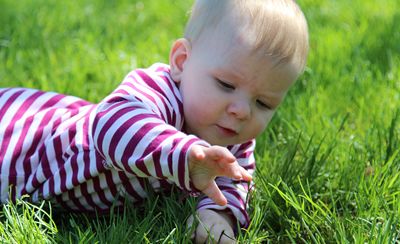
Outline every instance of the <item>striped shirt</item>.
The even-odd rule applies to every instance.
[[[193,192],[189,176],[187,158],[191,145],[198,144],[209,146],[206,142],[193,135],[188,135],[181,131],[183,126],[183,116],[182,99],[178,88],[170,76],[168,64],[155,64],[146,69],[138,69],[130,72],[116,89],[98,104],[93,104],[76,97],[24,88],[10,88],[0,89],[0,200],[2,204],[28,194],[33,202],[43,199],[52,199],[67,208],[76,211],[109,211],[112,206],[122,206],[126,200],[133,202],[140,202],[148,196],[148,187],[157,191],[166,186],[176,185],[184,191]],[[248,226],[249,220],[246,210],[248,190],[247,183],[235,182],[230,179],[219,177],[217,183],[228,200],[228,205],[222,208],[206,197],[202,197],[198,204],[198,208],[219,209],[229,208],[243,226]],[[242,144],[227,147],[236,157],[240,165],[253,174],[255,166],[253,154],[255,140]]]

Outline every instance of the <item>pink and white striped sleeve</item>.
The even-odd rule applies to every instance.
[[[206,145],[208,144],[194,136],[187,135],[179,131],[173,126],[169,125],[156,114],[148,109],[142,102],[127,100],[120,98],[102,104],[95,115],[92,132],[94,144],[99,153],[103,156],[106,167],[111,167],[141,177],[147,177],[151,176],[160,179],[164,179],[172,181],[179,187],[188,191],[193,191],[189,179],[189,175],[187,159],[190,147],[194,144],[202,144]]]
[[[225,177],[218,177],[216,180],[217,184],[224,195],[228,199],[228,204],[225,206],[220,206],[216,204],[209,198],[203,195],[197,206],[197,210],[204,209],[209,209],[230,211],[239,222],[241,227],[246,228],[248,227],[250,221],[249,216],[247,211],[248,203],[249,191],[252,185],[252,183],[236,181]],[[253,175],[255,168],[254,150],[255,148],[255,139],[246,143],[240,145],[236,145],[228,148],[235,156],[239,164],[246,169],[249,173]]]
[[[136,70],[127,75],[119,87],[99,104],[94,115],[91,132],[93,139],[94,146],[103,158],[105,166],[114,168],[141,177],[152,177],[171,181],[184,190],[193,191],[189,178],[187,158],[190,147],[194,144],[209,146],[206,142],[194,136],[183,133],[176,128],[182,127],[181,102],[179,92],[172,81],[168,77],[168,65],[156,64],[147,69]]]

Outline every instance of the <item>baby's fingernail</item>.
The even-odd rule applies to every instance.
[[[245,173],[244,177],[247,181],[251,181],[252,180],[252,176],[248,173]]]

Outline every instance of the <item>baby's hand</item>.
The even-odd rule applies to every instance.
[[[228,149],[220,146],[216,146],[206,147],[198,145],[192,145],[189,155],[189,174],[192,182],[195,187],[206,195],[217,204],[222,206],[227,204],[227,201],[215,182],[215,178],[218,176],[223,176],[238,180],[251,181],[252,177],[244,168],[239,165],[236,159]]]
[[[232,243],[236,243],[233,230],[233,224],[232,220],[228,214],[224,212],[205,209],[199,210],[197,212],[200,222],[193,233],[193,237],[194,243],[220,243],[225,244]],[[194,216],[192,216],[188,219],[187,224],[190,229],[193,224],[194,220]],[[212,242],[208,241],[212,240]]]

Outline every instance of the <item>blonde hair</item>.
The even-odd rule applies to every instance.
[[[293,63],[297,68],[299,73],[303,72],[306,63],[308,52],[308,31],[307,22],[300,8],[294,0],[196,0],[193,6],[190,18],[185,29],[185,38],[194,43],[198,40],[203,32],[208,28],[215,28],[223,22],[224,17],[229,16],[240,19],[244,26],[237,26],[247,32],[249,35],[253,35],[253,45],[255,50],[261,50],[264,54],[273,58],[278,63]]]

